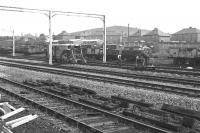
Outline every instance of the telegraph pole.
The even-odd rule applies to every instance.
[[[14,30],[12,30],[13,38],[13,56],[15,56],[15,39]]]
[[[52,29],[51,25],[52,17],[52,11],[49,11],[49,64],[52,65]]]
[[[104,42],[103,49],[103,63],[106,63],[106,29],[105,18],[105,14],[103,17],[103,31],[104,29],[103,34],[104,34],[103,37]]]

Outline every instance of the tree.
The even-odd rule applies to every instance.
[[[45,42],[46,41],[46,37],[45,34],[41,33],[43,34],[40,34],[38,39],[40,40],[38,41]]]

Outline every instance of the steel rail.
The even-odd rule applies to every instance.
[[[132,78],[136,79],[140,79],[151,80],[155,81],[155,80],[163,82],[176,83],[187,85],[198,86],[200,86],[200,84],[199,80],[190,79],[182,78],[178,78],[163,76],[156,76],[145,74],[138,74],[122,72],[111,71],[109,70],[104,70],[88,68],[83,68],[71,66],[67,66],[53,65],[44,64],[40,63],[36,63],[26,62],[26,64],[42,66],[45,66],[55,68],[67,69],[79,71],[97,73],[103,74],[107,74],[116,76]],[[13,61],[12,59],[12,62],[21,63],[25,63],[22,61]],[[0,60],[7,61],[9,60],[0,59]]]
[[[156,72],[171,73],[181,74],[188,75],[200,76],[200,69],[187,69],[175,67],[167,67],[159,66],[155,66],[156,69],[154,70],[142,69],[144,70],[138,70],[136,71],[151,71]],[[136,70],[137,69],[135,69],[135,65],[122,63],[123,64],[117,63],[113,63],[107,62],[109,63],[93,62],[88,62],[88,65],[99,66],[108,67],[112,67],[126,69],[132,70]]]
[[[16,99],[20,99],[20,100],[25,102],[28,103],[28,104],[38,108],[43,111],[47,112],[51,115],[55,116],[60,119],[64,119],[66,122],[69,121],[75,123],[79,128],[79,126],[84,127],[87,129],[89,129],[95,132],[96,133],[104,133],[104,132],[98,129],[85,124],[86,123],[81,122],[69,117],[62,113],[56,111],[43,105],[23,96],[19,95],[15,93],[5,89],[1,87],[0,86],[0,91],[1,91],[12,96],[18,98]],[[3,80],[5,80],[11,82],[15,84],[17,84],[21,86],[23,86],[19,84],[15,82],[14,82],[4,79]],[[50,92],[49,94],[45,92],[40,91],[40,93],[43,93],[47,95],[50,95]],[[52,94],[51,96],[58,98],[59,97],[57,97]],[[2,78],[0,78],[1,80],[2,80]],[[26,88],[28,88],[27,85]],[[25,87],[24,85],[23,87]],[[35,89],[34,91],[36,91]]]
[[[189,75],[193,75],[200,76],[200,69],[194,68],[195,69],[190,69],[175,67],[158,66],[154,66],[156,67],[156,70],[142,70],[145,71],[152,71],[156,72],[173,73]],[[96,66],[111,67],[125,69],[135,70],[135,66],[134,64],[126,63],[116,63],[108,62],[104,63],[100,62],[88,61],[88,64],[85,65],[89,65]],[[38,58],[36,57],[30,57],[32,58],[21,56],[22,57],[17,57],[5,56],[7,57],[17,59],[27,59],[25,58],[33,60],[35,59],[38,60]],[[41,56],[39,60],[45,61],[45,58],[41,59],[42,58]]]
[[[165,85],[153,83],[146,82],[140,81],[135,81],[123,79],[114,78],[102,76],[90,74],[88,74],[77,72],[73,72],[69,70],[57,69],[50,67],[45,67],[33,65],[29,65],[17,63],[1,62],[0,61],[0,65],[4,65],[8,66],[21,68],[25,69],[38,71],[50,73],[60,75],[70,76],[74,77],[87,79],[92,80],[101,81],[99,82],[114,83],[120,85],[130,86],[135,87],[145,88],[145,89],[162,91],[167,92],[175,93],[192,97],[199,97],[200,95],[200,90],[195,88],[179,87],[171,85]]]
[[[0,79],[5,81],[22,87],[28,89],[37,93],[44,94],[45,96],[49,96],[54,98],[65,102],[69,102],[80,106],[83,107],[97,111],[107,115],[129,123],[138,125],[149,129],[159,133],[170,133],[172,132],[167,130],[161,129],[160,128],[147,124],[146,124],[142,122],[131,119],[121,116],[117,114],[112,113],[108,111],[103,110],[89,105],[72,100],[61,96],[40,90],[36,88],[34,88],[30,86],[22,84],[18,82],[14,81],[4,78],[0,77]],[[39,104],[34,101],[28,99],[22,96],[20,96],[13,92],[6,90],[1,87],[0,86],[0,90],[14,96],[14,97],[18,97],[20,99],[24,100],[29,103],[42,109],[56,115],[58,118],[65,119],[69,119],[77,124],[90,129],[95,130],[95,133],[104,133],[98,129],[91,129],[94,127],[89,126],[84,123],[68,117],[65,115],[49,108],[43,106]]]

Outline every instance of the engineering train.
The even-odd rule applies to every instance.
[[[83,55],[82,49],[80,43],[80,41],[76,40],[69,40],[67,41],[53,41],[52,48],[52,53],[53,61],[65,64],[65,63],[78,64],[85,64],[87,62]],[[48,50],[47,51],[48,53]]]
[[[85,63],[90,60],[99,60],[99,61],[103,59],[103,41],[98,39],[89,40],[83,39],[71,39],[69,40],[54,40],[53,43],[53,60],[57,62],[64,63]],[[121,45],[108,43],[107,45],[106,54],[107,61],[120,62],[136,62],[136,56],[137,58],[137,63],[146,64],[148,60],[148,55],[144,52],[146,51],[137,48],[129,47],[125,47]],[[44,42],[35,42],[30,41],[24,42],[20,42],[16,41],[16,53],[21,53],[25,55],[36,54],[45,53],[48,57],[48,43]],[[9,45],[5,44],[0,46],[0,52],[3,53],[12,53],[12,42],[9,42]]]
[[[61,40],[54,40],[53,43],[53,61],[61,63],[73,63],[84,64],[88,62],[86,61],[101,61],[103,58],[103,42],[97,39],[91,40],[73,39],[65,41]],[[138,65],[143,66],[148,64],[148,56],[149,56],[146,51],[147,50],[137,48],[127,47],[123,47],[119,45],[115,44],[107,44],[106,54],[107,58],[107,61],[118,62],[118,63],[127,62],[137,62]],[[47,56],[48,54],[48,49],[47,51]]]
[[[30,45],[24,44],[26,45],[21,45],[19,50],[18,53],[23,53],[25,55],[37,54],[41,54],[46,52],[45,49],[46,51],[47,43],[45,42],[38,42],[34,44],[28,44]]]
[[[83,55],[89,60],[102,60],[103,56],[103,42],[99,41],[101,40],[95,39],[97,40],[83,40],[83,44],[81,46],[83,50]],[[106,49],[106,57],[108,61],[114,61],[118,60],[118,56],[121,55],[121,51],[120,46],[119,46],[115,44],[107,44]]]
[[[91,40],[71,39],[73,40],[63,41],[59,40],[55,41],[53,41],[53,58],[56,62],[69,63],[85,63],[88,61],[99,61],[103,59],[103,43],[102,41],[97,39],[93,40],[92,40]],[[144,49],[129,47],[123,47],[119,45],[115,44],[107,44],[106,55],[107,61],[118,62],[137,62],[139,64],[147,65],[149,54],[145,51],[149,51]]]
[[[142,47],[136,46],[132,47],[134,46],[130,46],[128,47],[124,47],[124,49],[122,51],[121,57],[123,61],[128,62],[133,62],[143,66],[145,66],[149,65],[149,59],[151,55],[151,51],[149,47]]]

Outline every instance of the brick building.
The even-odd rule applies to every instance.
[[[183,41],[191,43],[200,42],[200,30],[196,28],[188,27],[190,28],[185,28],[173,34],[172,33],[171,41]]]
[[[170,34],[166,33],[165,33],[161,31],[157,28],[154,28],[153,30],[144,35],[142,36],[144,37],[142,37],[145,42],[169,42],[170,40]]]

